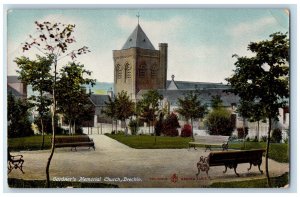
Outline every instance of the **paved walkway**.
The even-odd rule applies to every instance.
[[[240,173],[240,177],[235,176],[233,169],[228,169],[227,173],[223,174],[224,167],[212,167],[209,171],[210,180],[207,178],[205,173],[201,172],[198,180],[195,180],[195,175],[197,171],[196,165],[201,155],[207,156],[210,151],[204,152],[204,149],[193,150],[183,149],[134,149],[120,143],[104,135],[93,135],[92,137],[96,145],[96,150],[90,150],[84,147],[78,148],[77,152],[71,152],[69,148],[60,148],[56,149],[51,165],[50,170],[51,179],[56,179],[67,178],[79,181],[80,177],[88,178],[83,180],[94,179],[91,181],[98,181],[101,176],[101,182],[116,184],[120,187],[152,187],[156,188],[165,187],[201,187],[209,185],[213,182],[243,180],[261,178],[265,176],[260,174],[257,167],[253,166],[249,173],[247,170],[249,164],[239,164],[236,172]],[[45,167],[50,151],[44,150],[42,151],[23,151],[22,153],[25,159],[24,167],[25,175],[18,170],[13,170],[8,177],[27,179],[45,179]],[[269,171],[271,176],[280,175],[289,170],[289,164],[284,163],[280,163],[270,160],[269,163]],[[177,182],[172,182],[171,178],[175,173],[178,178]],[[117,179],[123,180],[124,177],[133,178],[122,182]],[[265,169],[264,160],[261,169]],[[12,153],[13,155],[18,153]]]

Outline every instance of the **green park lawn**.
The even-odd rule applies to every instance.
[[[42,136],[40,135],[36,135],[34,136],[27,137],[13,138],[9,138],[7,142],[9,147],[11,151],[28,150],[39,150],[41,149],[42,141]],[[51,135],[45,135],[45,138],[44,149],[48,149],[51,147],[51,143],[50,139]]]
[[[174,148],[172,149],[188,148],[188,144],[191,140],[191,138],[177,137],[173,137],[157,136],[155,144],[155,136],[144,135],[128,136],[121,134],[106,134],[107,136],[120,142],[130,147],[138,149],[161,149]],[[280,162],[289,162],[289,148],[288,144],[280,143],[270,143],[270,150],[269,157],[274,160]],[[253,149],[266,148],[266,142],[245,142],[245,149]],[[233,142],[229,144],[229,149],[243,149],[243,142]],[[200,145],[199,147],[205,147]]]

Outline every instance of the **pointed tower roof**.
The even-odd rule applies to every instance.
[[[155,50],[155,49],[151,42],[146,35],[142,29],[139,24],[137,26],[131,34],[125,43],[122,48],[122,50],[124,49],[135,48],[139,48]]]

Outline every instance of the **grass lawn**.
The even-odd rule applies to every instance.
[[[156,144],[155,141],[155,136],[145,135],[134,135],[136,136],[128,135],[129,136],[124,135],[120,135],[118,134],[114,135],[110,134],[105,134],[108,136],[124,144],[133,148],[140,149],[174,149],[187,148],[188,146],[188,142],[190,142],[192,138],[173,137],[169,137],[157,136],[156,139]]]
[[[50,181],[50,187],[53,188],[65,188],[69,187],[78,188],[118,188],[118,186],[116,185],[102,183],[92,182],[78,182],[60,181]],[[27,180],[11,178],[8,178],[8,183],[9,187],[14,188],[44,188],[45,186],[46,181],[44,180]]]
[[[223,182],[221,182],[214,183],[208,187],[213,188],[269,188],[267,184],[267,179],[265,178],[263,179],[259,179],[244,181]],[[272,188],[277,188],[282,187],[289,183],[289,177],[288,173],[286,173],[281,176],[271,178],[271,184]]]
[[[7,142],[9,147],[11,151],[28,150],[39,150],[41,149],[42,141],[42,136],[40,135],[35,135],[35,136],[16,138],[9,138]],[[50,139],[51,135],[45,135],[45,140],[44,149],[48,149],[51,147],[51,143]]]
[[[155,136],[143,135],[139,135],[133,136],[129,135],[127,136],[119,134],[114,135],[110,134],[105,134],[108,136],[130,147],[138,149],[157,149],[178,148],[176,149],[184,148],[188,148],[188,144],[191,140],[191,138],[175,137],[169,137],[157,136],[156,143],[155,142]],[[271,143],[270,148],[269,157],[274,160],[280,162],[289,162],[289,148],[288,144],[278,143]],[[245,149],[256,149],[263,148],[267,147],[265,142],[245,142]],[[229,144],[229,149],[243,149],[243,142],[233,142]],[[200,145],[199,145],[199,147],[205,147]],[[220,150],[219,148],[216,150]],[[214,150],[214,148],[211,149]]]

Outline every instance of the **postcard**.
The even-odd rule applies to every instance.
[[[95,8],[91,9],[15,8],[7,10],[7,169],[8,188],[283,188],[289,188],[290,180],[290,96],[290,9],[284,8],[213,8]]]

